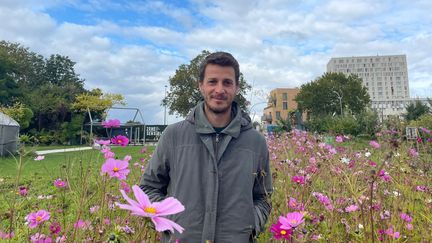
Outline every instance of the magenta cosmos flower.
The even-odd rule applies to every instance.
[[[343,137],[341,136],[336,136],[335,142],[336,141],[338,143],[342,143],[343,141]]]
[[[34,228],[46,221],[50,218],[50,213],[44,210],[38,210],[40,211],[29,213],[26,217],[27,222],[29,223],[29,227],[32,228]]]
[[[281,216],[279,217],[279,221],[281,224],[281,226],[279,226],[283,229],[290,229],[295,228],[304,222],[304,214],[300,212],[291,212],[286,215],[286,217]]]
[[[125,180],[130,171],[128,168],[129,163],[126,161],[121,160],[117,160],[113,158],[108,158],[104,164],[102,166],[101,170],[102,174],[107,173],[111,178],[115,177],[119,179],[120,180]]]
[[[120,127],[120,121],[117,119],[111,119],[107,121],[103,121],[102,124],[104,128],[116,128]]]
[[[270,230],[272,234],[273,238],[278,239],[276,240],[283,239],[290,239],[292,235],[292,229],[283,229],[281,228],[282,224],[278,221],[277,223],[272,225],[270,228]]]
[[[58,187],[59,188],[65,188],[67,186],[67,182],[66,182],[59,178],[60,179],[56,179],[54,182],[54,186]]]
[[[122,135],[118,135],[114,137],[111,140],[112,144],[116,144],[120,145],[124,147],[124,146],[128,145],[129,141],[130,140],[126,137]]]
[[[305,184],[305,177],[303,176],[296,176],[292,177],[291,181],[298,184],[302,185]]]
[[[176,229],[180,234],[185,229],[176,223],[161,216],[165,216],[179,213],[185,210],[184,206],[176,199],[172,197],[169,197],[163,200],[163,201],[151,203],[147,195],[135,184],[132,188],[137,202],[128,197],[124,191],[120,190],[124,198],[129,204],[124,204],[116,203],[116,205],[123,209],[131,211],[133,215],[148,217],[151,219],[155,226],[155,229],[160,232],[168,230],[172,232]]]

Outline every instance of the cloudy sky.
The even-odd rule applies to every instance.
[[[164,111],[160,104],[169,78],[181,64],[187,64],[204,49],[212,51],[220,50],[229,51],[239,60],[242,73],[253,88],[248,97],[253,105],[252,112],[257,119],[262,113],[266,93],[276,87],[297,87],[322,75],[330,58],[342,56],[407,54],[411,98],[432,96],[432,0],[369,0],[359,1],[337,0],[220,0],[216,1],[198,0],[183,1],[97,0],[82,1],[78,0],[0,0],[0,39],[20,43],[31,50],[47,57],[52,54],[68,55],[76,63],[76,71],[84,78],[86,89],[100,88],[109,93],[120,93],[124,95],[128,106],[140,109],[147,124],[163,124]],[[167,120],[171,123],[181,119],[170,115]],[[122,114],[122,120],[128,120],[133,114]]]

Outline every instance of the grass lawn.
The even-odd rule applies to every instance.
[[[81,163],[86,164],[103,160],[103,155],[97,150],[86,150],[82,151],[66,152],[60,153],[46,154],[44,160],[40,161],[34,161],[35,155],[30,155],[22,158],[24,162],[24,167],[21,174],[22,178],[25,179],[29,177],[54,177],[59,175],[62,166],[65,166],[71,163]],[[11,157],[0,157],[0,178],[15,178],[17,173],[17,165],[16,160],[19,160],[19,156],[15,158]],[[132,162],[138,160],[142,155],[140,152],[141,146],[128,146],[124,147],[113,147],[112,149],[121,160],[126,155],[132,155]],[[71,146],[45,146],[43,147],[36,147],[37,150],[59,149],[64,148],[71,148]],[[155,146],[149,146],[147,153],[151,153]]]

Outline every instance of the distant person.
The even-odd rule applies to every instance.
[[[242,111],[234,99],[239,92],[239,64],[231,54],[224,52],[215,52],[206,57],[200,68],[199,89],[204,99],[195,106],[185,120],[168,126],[164,132],[144,173],[140,186],[152,201],[159,201],[171,195],[184,203],[185,211],[170,218],[186,229],[182,234],[163,233],[162,242],[192,242],[231,243],[254,242],[256,237],[263,229],[271,210],[270,197],[272,186],[268,150],[265,139],[260,133],[253,128],[250,117]]]

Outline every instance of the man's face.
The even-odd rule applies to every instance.
[[[218,114],[230,112],[231,106],[236,94],[238,87],[235,80],[235,72],[233,67],[227,66],[221,66],[213,64],[207,64],[204,75],[204,80],[199,83],[199,87],[204,98],[206,106],[208,111]]]

